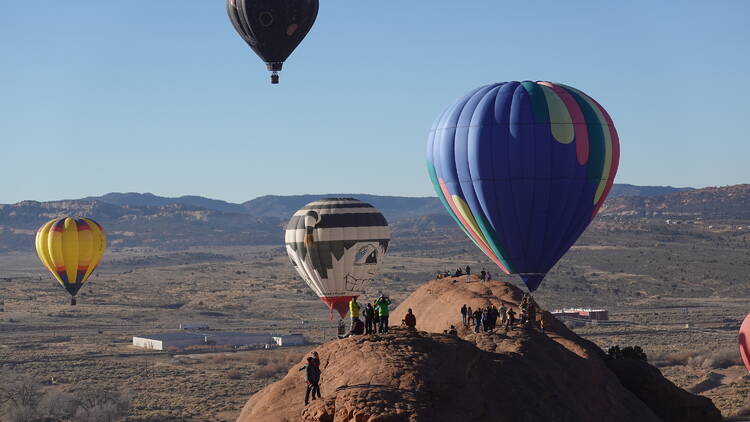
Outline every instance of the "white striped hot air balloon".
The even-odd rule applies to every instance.
[[[332,318],[334,308],[343,319],[348,311],[348,301],[364,293],[364,288],[376,275],[379,271],[387,251],[390,238],[390,231],[385,217],[370,204],[351,198],[326,198],[307,204],[294,214],[287,225],[285,235],[286,248],[292,263],[299,274],[328,307]]]

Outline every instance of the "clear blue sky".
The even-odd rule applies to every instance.
[[[238,202],[265,194],[348,192],[403,195],[434,195],[424,165],[425,138],[434,118],[461,94],[481,84],[511,80],[547,80],[568,83],[592,95],[610,112],[620,133],[622,156],[617,183],[706,187],[750,182],[750,110],[750,47],[750,1],[518,1],[476,0],[461,2],[443,0],[381,1],[323,0],[315,27],[286,63],[279,86],[270,86],[264,66],[237,35],[226,16],[224,0],[46,1],[8,0],[0,13],[0,203],[82,197],[116,191],[147,191],[166,196],[194,194]]]

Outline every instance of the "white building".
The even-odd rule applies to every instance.
[[[155,350],[165,350],[169,348],[183,348],[198,345],[243,346],[290,346],[303,345],[307,342],[302,334],[287,334],[281,335],[258,333],[207,331],[205,332],[177,332],[138,336],[133,336],[133,345],[139,347]]]
[[[293,346],[304,345],[306,342],[304,336],[301,334],[289,334],[285,335],[272,336],[277,345],[282,347],[285,346]]]
[[[175,333],[167,333],[151,335],[137,336],[133,336],[133,345],[136,346],[156,350],[164,350],[170,347],[184,348],[189,346],[205,344],[205,336],[196,333],[182,332]]]

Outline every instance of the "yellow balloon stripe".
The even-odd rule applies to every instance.
[[[76,283],[77,277],[77,271],[79,260],[79,253],[78,230],[76,222],[73,218],[69,217],[65,219],[62,236],[62,248],[63,260],[69,283],[71,284]]]
[[[466,222],[470,225],[473,232],[478,238],[487,248],[490,252],[489,242],[485,238],[475,219],[468,206],[459,196],[452,195],[453,202],[455,203],[457,208],[464,218]]]
[[[95,270],[104,254],[106,249],[106,237],[103,230],[101,228],[95,221],[85,218],[82,219],[88,224],[91,234],[91,238],[92,242],[91,247],[91,256],[89,260],[88,267],[82,281],[86,281],[92,272]]]
[[[48,270],[54,273],[54,271],[46,241],[51,227],[56,220],[51,220],[43,225],[37,232],[35,240],[35,244],[37,252],[42,262]]]
[[[547,103],[550,120],[551,131],[554,138],[560,143],[567,144],[573,142],[575,135],[572,119],[562,99],[549,87],[540,84],[539,86],[544,94]]]
[[[48,239],[48,246],[53,268],[57,273],[64,272],[65,264],[63,256],[62,231],[62,226],[65,220],[57,220],[53,225],[50,231]]]

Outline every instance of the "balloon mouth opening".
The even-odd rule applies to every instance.
[[[319,297],[325,303],[329,310],[329,319],[333,321],[333,311],[335,310],[340,314],[341,319],[345,318],[349,310],[349,303],[352,298],[356,298],[358,296],[337,296],[333,297]]]
[[[531,273],[529,274],[519,274],[522,280],[528,288],[529,292],[533,292],[538,289],[538,288],[544,279],[547,273]]]

